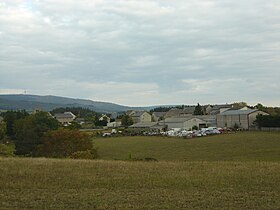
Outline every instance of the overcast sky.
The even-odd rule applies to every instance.
[[[259,102],[265,105],[280,106],[280,0],[147,0],[4,0],[0,0],[0,94],[13,93],[22,93],[26,90],[28,94],[53,95],[113,102],[126,105],[195,104],[213,104],[230,102],[245,101],[252,105]]]

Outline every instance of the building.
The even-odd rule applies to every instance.
[[[65,113],[57,114],[54,115],[55,119],[56,119],[62,124],[68,124],[72,122],[73,122],[76,117],[72,112],[63,112]]]
[[[109,118],[106,114],[102,114],[102,115],[99,119],[99,121],[107,121],[107,123],[109,123],[111,119],[110,120],[110,116]]]
[[[199,116],[188,116],[186,117],[173,117],[164,119],[159,122],[159,125],[164,126],[166,126],[168,130],[176,128],[179,128],[185,130],[193,130],[191,129],[195,126],[200,129],[203,128],[207,127],[207,121],[204,120],[199,118]]]
[[[133,122],[133,123],[146,122],[150,122],[152,121],[152,117],[148,112],[144,111],[135,111],[131,112],[129,116],[132,118]]]
[[[216,115],[228,110],[233,108],[233,105],[229,104],[225,104],[223,105],[208,105],[205,110],[206,110],[206,114],[209,115]]]
[[[122,126],[121,125],[121,121],[116,121],[112,122],[108,122],[107,125],[108,128],[114,128]]]
[[[167,112],[166,113],[164,117],[166,118],[175,117],[180,117],[189,116],[193,115],[195,108],[195,106],[189,106],[182,109],[174,108],[171,109]]]
[[[159,121],[163,119],[165,114],[167,113],[165,112],[153,112],[152,115],[153,122],[154,121],[156,122]]]
[[[250,129],[250,128],[255,126],[254,123],[254,122],[256,119],[257,115],[261,114],[264,115],[268,115],[268,114],[262,111],[260,111],[256,109],[247,109],[249,108],[243,109],[244,108],[237,110],[229,110],[224,112],[217,115],[217,126],[219,127],[223,127],[232,128],[236,127],[244,129]]]

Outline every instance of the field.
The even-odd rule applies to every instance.
[[[94,139],[95,145],[99,147],[100,158],[105,160],[72,160],[17,158],[0,158],[0,209],[279,209],[280,205],[280,133],[254,133],[241,133],[193,139],[182,139],[151,137],[127,137]],[[130,152],[133,157],[140,158],[151,157],[159,160],[154,162],[138,161],[123,161],[114,159],[127,159]]]
[[[122,160],[127,159],[130,153],[134,158],[154,158],[161,161],[243,161],[280,161],[280,132],[240,132],[242,133],[227,134],[203,137],[191,139],[186,139],[170,137],[134,137],[104,138],[99,138],[94,140],[94,143],[98,148],[99,153],[102,159],[111,160]]]

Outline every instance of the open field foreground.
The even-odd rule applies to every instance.
[[[2,158],[0,162],[0,197],[1,209],[207,209],[279,209],[280,203],[280,162],[234,162],[230,161],[208,162],[197,161],[193,162],[135,162],[92,160],[94,161],[78,160]]]
[[[172,137],[152,137],[148,136],[132,137],[111,137],[94,139],[94,144],[98,147],[98,151],[101,159],[114,160],[114,159],[123,160],[128,158],[129,154],[131,154],[132,158],[154,158],[160,161],[162,160],[173,161],[280,161],[280,132],[238,132],[240,133],[226,134],[188,139]]]

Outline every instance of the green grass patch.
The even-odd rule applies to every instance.
[[[109,160],[120,159],[122,160],[127,159],[130,153],[135,158],[142,158],[151,157],[159,160],[172,161],[280,161],[280,132],[239,132],[239,133],[219,135],[188,139],[169,137],[122,137],[100,138],[94,139],[95,147],[96,145],[101,159]]]

